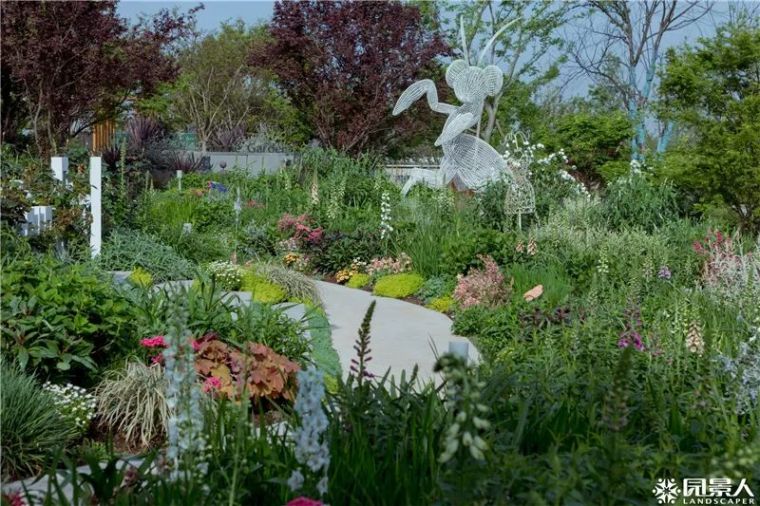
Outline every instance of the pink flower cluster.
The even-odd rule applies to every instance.
[[[486,305],[493,306],[497,305],[505,299],[507,294],[507,289],[504,276],[496,263],[490,256],[479,255],[478,258],[484,263],[484,269],[471,269],[467,276],[457,275],[457,284],[452,297],[464,308],[478,305]]]
[[[412,259],[405,253],[401,253],[397,258],[389,257],[375,258],[370,261],[366,269],[368,274],[373,276],[377,275],[396,274],[409,271],[412,269]]]
[[[292,500],[287,503],[286,506],[325,506],[321,501],[312,499],[305,497],[299,497]]]
[[[219,391],[222,387],[222,383],[219,377],[211,376],[206,378],[206,379],[202,386],[202,392],[207,393],[213,391]]]
[[[165,339],[164,336],[159,335],[148,338],[145,338],[140,341],[141,346],[148,348],[166,347]]]
[[[302,245],[317,245],[322,241],[324,234],[322,227],[311,228],[312,218],[307,214],[296,216],[286,213],[280,218],[277,224],[279,230],[285,232],[293,232],[292,239],[296,240]]]

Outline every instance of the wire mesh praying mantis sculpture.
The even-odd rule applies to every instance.
[[[440,187],[451,184],[458,190],[479,190],[489,182],[506,178],[514,183],[515,177],[505,160],[493,147],[479,137],[480,124],[486,97],[498,94],[503,84],[503,73],[497,65],[481,66],[486,53],[501,33],[509,27],[514,21],[506,25],[496,32],[482,50],[476,64],[470,63],[463,22],[460,18],[460,32],[464,58],[453,61],[447,69],[445,79],[462,105],[456,106],[439,102],[435,85],[432,80],[426,79],[415,82],[404,91],[397,101],[393,110],[394,117],[404,111],[424,95],[431,109],[448,116],[442,132],[435,142],[435,146],[441,146],[444,154],[438,171],[415,169],[402,190],[404,195],[416,184],[422,183],[429,186]],[[475,135],[466,132],[476,128]]]

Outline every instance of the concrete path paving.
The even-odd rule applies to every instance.
[[[371,360],[368,368],[373,374],[382,375],[390,368],[392,375],[398,376],[404,370],[409,376],[415,365],[419,365],[418,376],[421,381],[438,380],[433,372],[436,354],[447,353],[450,341],[469,343],[469,360],[475,362],[479,360],[478,352],[468,339],[451,334],[451,320],[445,315],[418,305],[395,299],[374,296],[368,292],[321,281],[316,281],[332,331],[333,345],[339,355],[344,375],[349,371],[351,359],[355,357],[354,345],[358,335],[358,330],[366,311],[372,300],[377,302],[371,325]]]

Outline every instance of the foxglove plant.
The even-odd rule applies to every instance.
[[[391,224],[391,210],[390,193],[384,190],[381,196],[380,217],[380,235],[381,239],[386,239],[394,229]]]
[[[323,440],[323,436],[328,426],[328,420],[322,407],[325,390],[323,373],[317,370],[314,366],[310,367],[297,373],[297,377],[299,386],[294,408],[300,418],[300,425],[294,434],[295,450],[296,459],[304,470],[313,477],[322,474],[315,486],[321,498],[327,493],[328,487],[327,473],[330,462],[330,456],[327,442]],[[294,493],[304,487],[306,479],[301,469],[295,469],[288,480],[289,486]]]
[[[164,375],[167,381],[166,402],[170,414],[167,427],[167,444],[166,457],[170,470],[170,480],[176,480],[183,476],[205,475],[207,471],[207,464],[204,459],[206,440],[203,428],[202,400],[203,394],[198,384],[195,366],[195,355],[193,347],[187,336],[187,311],[180,303],[175,301],[175,306],[169,332],[166,337],[167,345],[163,352],[164,364]]]
[[[481,402],[481,389],[485,387],[485,383],[477,380],[473,375],[463,359],[452,354],[443,354],[436,363],[434,370],[441,373],[444,378],[445,405],[451,417],[451,423],[446,431],[444,443],[444,450],[438,459],[442,464],[451,460],[460,449],[465,449],[475,460],[485,460],[485,453],[489,448],[486,441],[480,435],[491,426],[489,421],[483,417],[490,409]]]

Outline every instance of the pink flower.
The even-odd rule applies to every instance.
[[[163,362],[163,355],[164,354],[160,353],[151,358],[151,363],[154,364],[162,364]]]
[[[201,344],[198,340],[193,340],[195,339],[191,340],[191,345],[194,351],[194,352],[198,352],[201,348],[202,345]]]
[[[508,292],[503,275],[495,261],[489,256],[480,255],[480,259],[484,265],[484,269],[471,269],[467,276],[459,275],[456,287],[452,297],[464,308],[481,304],[493,306],[497,305],[504,300]]]
[[[311,499],[306,497],[299,497],[292,500],[287,503],[286,506],[324,506],[322,502],[318,500]]]
[[[207,393],[213,390],[218,391],[222,386],[221,380],[217,377],[212,376],[207,378],[202,386],[202,392]]]
[[[149,338],[145,338],[140,341],[141,345],[148,348],[161,347],[166,347],[166,342],[165,344],[164,336],[159,335]]]
[[[7,502],[12,506],[26,506],[27,503],[24,499],[20,490],[16,490],[11,492],[2,494],[3,503]]]

